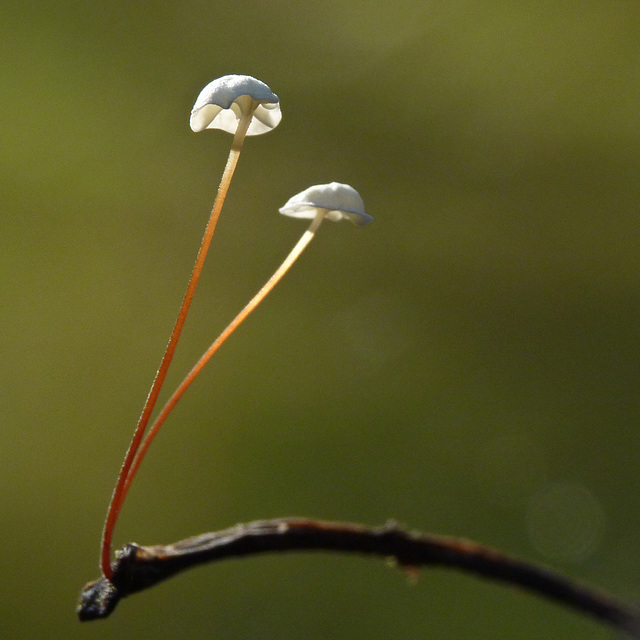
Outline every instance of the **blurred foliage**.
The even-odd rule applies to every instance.
[[[376,221],[365,229],[329,224],[272,296],[221,351],[172,416],[152,449],[124,510],[115,542],[160,543],[252,519],[296,515],[379,523],[391,517],[425,531],[465,536],[547,564],[632,600],[640,595],[638,484],[640,337],[639,181],[640,159],[640,6],[630,2],[440,2],[425,0],[326,2],[60,2],[7,2],[0,10],[2,244],[0,342],[4,423],[0,485],[5,525],[0,535],[3,594],[0,617],[6,638],[252,638],[609,638],[609,631],[530,596],[447,572],[426,572],[416,586],[373,561],[324,556],[258,558],[200,569],[123,603],[111,620],[82,628],[73,616],[74,601],[84,582],[97,576],[99,536],[111,488],[180,302],[231,140],[222,133],[191,134],[188,113],[203,84],[226,73],[249,73],[268,83],[281,98],[284,117],[278,130],[247,142],[167,384],[167,392],[285,256],[305,225],[276,215],[277,207],[308,185],[336,180],[356,186]]]

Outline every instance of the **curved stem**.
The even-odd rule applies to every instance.
[[[116,575],[113,583],[103,579],[88,583],[83,590],[77,612],[82,621],[104,618],[110,615],[121,598],[151,587],[187,569],[207,563],[232,558],[247,557],[268,552],[279,553],[291,551],[324,551],[361,554],[391,559],[412,575],[421,567],[443,567],[461,570],[475,575],[518,587],[561,604],[573,611],[593,618],[635,638],[640,638],[640,610],[606,594],[550,570],[505,554],[498,550],[470,541],[409,531],[392,522],[380,527],[371,528],[357,524],[328,522],[302,518],[284,518],[240,524],[227,530],[204,534],[168,545],[140,546],[132,544],[126,546],[116,560]]]
[[[325,212],[320,211],[285,260],[268,281],[211,345],[188,374],[167,402],[150,428],[136,456],[125,483],[125,494],[133,480],[148,449],[163,423],[184,393],[218,349],[260,303],[283,277],[313,238],[323,219]]]
[[[101,547],[101,567],[103,575],[110,580],[113,574],[110,561],[113,531],[130,484],[127,480],[129,473],[174,354],[204,263],[239,157],[247,130],[251,121],[251,113],[241,119],[233,141],[217,194],[180,310],[160,365],[148,395],[121,468],[110,502],[104,526]]]

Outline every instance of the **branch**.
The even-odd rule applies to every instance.
[[[402,567],[412,570],[422,566],[456,568],[480,576],[520,587],[564,605],[576,611],[640,638],[640,612],[606,595],[548,570],[503,554],[491,548],[469,541],[408,531],[392,521],[377,529],[355,524],[337,523],[297,518],[288,518],[253,522],[183,540],[170,545],[140,546],[131,543],[116,555],[111,582],[104,578],[88,583],[83,589],[77,611],[80,621],[108,618],[121,598],[151,587],[189,568],[208,562],[269,552],[302,551],[329,551],[372,555],[394,560]]]

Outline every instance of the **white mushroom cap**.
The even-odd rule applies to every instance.
[[[254,101],[259,103],[252,115],[253,116],[246,135],[258,135],[269,131],[277,126],[281,119],[281,113],[278,96],[264,83],[250,76],[242,75],[226,75],[211,82],[203,89],[197,99],[191,112],[190,127],[195,133],[208,129],[220,129],[235,135],[241,117],[248,114],[254,105]]]
[[[351,186],[336,182],[312,186],[289,199],[279,212],[285,215],[297,218],[313,219],[320,211],[324,210],[326,218],[333,221],[339,221],[343,219],[347,219],[360,226],[368,224],[373,218],[364,211],[364,203],[358,192]]]

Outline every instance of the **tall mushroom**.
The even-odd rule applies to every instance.
[[[113,573],[110,560],[113,532],[123,503],[135,472],[132,467],[180,336],[224,201],[246,136],[260,135],[276,127],[282,118],[278,96],[264,83],[252,77],[243,75],[227,75],[213,81],[204,88],[197,99],[190,116],[190,126],[194,132],[210,129],[220,129],[233,134],[232,144],[217,194],[179,313],[160,365],[150,390],[120,471],[110,502],[103,531],[101,550],[101,568],[104,577],[111,580]]]

